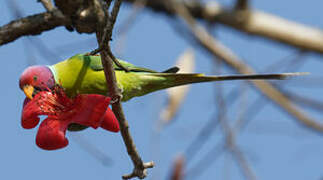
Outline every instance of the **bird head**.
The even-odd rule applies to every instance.
[[[22,89],[27,97],[30,99],[32,99],[34,95],[41,91],[52,89],[55,85],[55,80],[53,74],[50,69],[46,66],[31,66],[24,70],[24,71],[20,77],[19,82],[20,89]]]

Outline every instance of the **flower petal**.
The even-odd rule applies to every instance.
[[[105,113],[103,117],[103,119],[100,127],[106,130],[114,132],[118,132],[120,130],[118,121],[114,114],[110,108],[108,108]]]
[[[41,114],[39,106],[34,102],[36,101],[31,101],[27,98],[25,98],[23,106],[22,116],[21,120],[21,124],[23,128],[28,129],[34,128],[39,122],[38,114],[39,116],[40,112]]]
[[[53,150],[62,148],[68,145],[68,139],[65,137],[66,131],[69,125],[74,123],[95,128],[101,127],[107,130],[115,132],[119,132],[119,125],[117,120],[111,109],[107,108],[110,102],[110,98],[105,96],[94,94],[80,94],[70,99],[66,94],[63,88],[59,86],[55,86],[55,90],[51,90],[38,92],[32,100],[25,99],[23,109],[21,122],[23,127],[28,129],[33,128],[39,123],[39,115],[47,115],[47,117],[40,125],[36,138],[36,144],[41,148],[47,150]]]
[[[68,122],[64,121],[60,121],[51,117],[47,117],[44,121],[43,120],[38,130],[36,138],[36,145],[45,150],[54,150],[62,148],[68,145],[68,141],[65,135],[68,124]]]
[[[73,115],[70,120],[70,123],[76,123],[87,126],[91,126],[92,128],[96,128],[100,126],[102,121],[102,118],[110,102],[110,98],[101,95],[93,94],[81,94],[83,95],[78,95],[75,100],[76,107],[74,108],[75,112],[73,112]]]

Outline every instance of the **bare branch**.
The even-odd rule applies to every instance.
[[[229,49],[216,40],[201,26],[197,25],[193,17],[189,13],[184,6],[181,6],[173,2],[173,7],[175,7],[178,14],[184,18],[189,27],[191,32],[195,38],[196,42],[210,53],[224,61],[227,65],[240,73],[245,74],[253,74],[255,71],[250,67],[246,64],[239,58]],[[274,102],[280,107],[293,117],[300,123],[313,130],[317,132],[323,132],[323,125],[317,122],[311,118],[300,109],[278,90],[273,86],[269,83],[265,81],[251,81],[252,85],[258,89],[261,93]]]
[[[103,50],[100,54],[101,54],[101,58],[104,69],[107,82],[109,89],[109,94],[113,99],[118,98],[118,101],[113,104],[112,107],[113,111],[115,114],[119,122],[122,137],[127,148],[127,151],[132,160],[135,167],[132,173],[128,175],[124,175],[122,179],[129,179],[134,177],[138,177],[142,179],[146,177],[147,173],[145,169],[153,167],[153,162],[145,163],[144,164],[137,150],[134,142],[130,134],[129,130],[129,126],[127,121],[125,118],[122,107],[120,101],[121,97],[122,97],[120,92],[117,86],[116,81],[115,74],[112,62],[112,59],[107,52],[107,50]],[[106,48],[110,48],[109,46]]]
[[[147,170],[148,168],[152,168],[154,167],[154,163],[152,162],[146,162],[148,163],[143,163],[143,167],[139,169],[138,170],[136,166],[134,170],[131,174],[123,175],[122,178],[125,179],[130,179],[136,177],[137,177],[141,179],[145,178],[147,174]]]
[[[129,130],[129,126],[124,114],[120,100],[121,100],[122,96],[119,89],[117,85],[115,73],[113,65],[113,59],[115,59],[111,51],[109,44],[109,40],[111,39],[113,27],[117,17],[122,1],[123,0],[116,0],[110,17],[109,19],[105,9],[102,5],[100,0],[97,1],[101,9],[97,11],[103,10],[100,15],[104,15],[105,17],[100,19],[105,19],[109,21],[100,23],[105,23],[98,27],[103,28],[97,30],[97,37],[101,58],[102,63],[107,83],[108,91],[108,95],[115,101],[112,105],[112,109],[118,120],[120,127],[121,134],[127,149],[127,151],[134,165],[134,169],[132,173],[127,175],[123,175],[123,179],[129,179],[135,177],[142,179],[147,176],[147,168],[152,168],[155,164],[152,162],[144,163],[141,158],[137,150],[134,142],[130,134]]]
[[[323,53],[323,34],[321,30],[300,24],[266,13],[248,9],[248,16],[245,20],[241,21],[241,14],[231,9],[225,9],[218,4],[213,2],[202,4],[196,2],[194,3],[186,3],[186,5],[194,17],[206,20],[206,21],[222,23],[223,24],[249,34],[260,36],[276,41],[291,45],[304,50],[317,52],[319,53]],[[62,25],[70,24],[69,20],[62,16],[50,15],[42,13],[37,15],[29,16],[29,17],[14,21],[0,28],[0,45],[5,44],[25,35],[37,35],[44,31],[49,30]],[[159,1],[161,0],[152,0],[147,2],[147,6],[156,11],[165,13],[169,15],[174,15],[174,11],[173,8],[167,0]],[[34,22],[25,24],[23,20],[28,20]],[[18,30],[22,31],[21,27],[28,28],[22,32],[17,32]],[[124,0],[132,3],[137,0]],[[9,36],[4,38],[4,34],[9,34]],[[47,15],[46,19],[44,19],[44,15]],[[55,7],[52,11],[56,11]],[[20,26],[17,28],[13,28],[16,26]]]
[[[256,180],[257,179],[252,169],[248,163],[242,152],[241,152],[239,148],[236,144],[236,132],[230,126],[228,122],[227,115],[227,106],[223,97],[223,90],[221,84],[216,85],[216,99],[217,103],[218,117],[219,121],[224,133],[226,141],[226,149],[230,151],[235,158],[238,164],[241,168],[244,175],[246,179],[252,180]],[[216,66],[217,70],[219,71],[221,66],[219,65],[220,61],[219,62]]]
[[[235,158],[238,164],[241,168],[245,177],[250,180],[255,180],[257,179],[253,171],[249,165],[246,159],[241,151],[235,146],[237,145],[233,145],[230,149],[230,150],[232,154]]]
[[[90,53],[92,55],[96,54],[104,49],[106,49],[106,46],[108,46],[108,44],[107,42],[111,39],[112,35],[112,31],[115,23],[116,22],[116,18],[118,14],[122,0],[117,0],[115,3],[111,13],[111,15],[106,14],[104,15],[108,18],[105,19],[108,19],[107,23],[104,28],[102,34],[102,39],[103,40],[99,41],[99,47]],[[112,53],[109,47],[108,49],[108,54],[112,59],[113,62],[118,66],[127,72],[129,72],[129,70],[121,64],[119,62]],[[108,6],[110,6],[111,1],[107,2],[109,3]],[[106,7],[107,9],[109,8],[107,7]]]
[[[307,97],[299,95],[290,91],[283,91],[284,94],[291,99],[296,103],[300,105],[303,105],[318,111],[318,112],[322,112],[323,110],[323,102],[316,99],[314,99]]]
[[[125,42],[126,44],[127,33],[135,23],[137,18],[139,17],[140,12],[144,10],[145,5],[147,1],[148,0],[137,0],[133,3],[132,8],[132,9],[127,18],[119,25],[119,29],[117,33],[118,34],[118,38],[116,42],[116,54],[118,54],[119,56],[123,53]]]
[[[182,180],[184,179],[184,175],[183,171],[185,163],[185,159],[184,156],[180,155],[179,156],[175,158],[175,162],[173,164],[172,171],[170,175],[170,180]]]
[[[114,25],[116,21],[116,18],[118,14],[120,6],[122,1],[121,0],[117,0],[115,3],[110,16],[107,13],[106,16],[108,19],[107,23],[103,30],[102,39],[102,41],[100,41],[99,48],[91,52],[90,54],[93,55],[103,50],[107,44],[105,43],[110,40],[112,36],[112,32]]]
[[[208,141],[210,137],[212,132],[217,128],[219,123],[218,118],[212,118],[204,125],[195,138],[194,138],[185,151],[186,159],[187,164],[191,162],[194,157],[196,157],[197,154],[198,156],[198,150],[199,152],[202,148]]]
[[[51,11],[54,10],[54,7],[51,1],[52,0],[39,0],[45,8],[47,11]]]
[[[221,144],[217,144],[211,148],[208,152],[195,163],[195,166],[189,169],[184,173],[184,177],[189,177],[192,179],[197,179],[198,175],[199,176],[209,168],[211,167],[211,165],[215,163],[217,159],[221,157],[224,154],[225,150],[224,144],[220,143]]]
[[[132,9],[126,20],[121,24],[119,28],[119,32],[117,32],[121,35],[124,34],[128,31],[135,21],[135,20],[139,13],[145,6],[148,0],[135,0],[133,4]]]
[[[290,45],[302,49],[323,54],[323,32],[319,29],[304,25],[275,16],[271,14],[254,10],[248,9],[248,18],[241,18],[241,13],[240,13],[233,9],[225,9],[216,2],[212,1],[202,4],[192,0],[189,4],[186,0],[185,5],[194,18],[202,19],[206,21],[220,23],[240,31],[253,35],[264,37],[268,39]],[[167,14],[172,16],[176,14],[170,2],[172,0],[149,0],[146,6],[155,11]],[[132,3],[137,0],[124,0]]]
[[[30,35],[37,35],[42,33],[42,32],[50,30],[60,26],[68,25],[70,23],[69,19],[65,18],[63,14],[59,11],[59,10],[55,9],[53,11],[49,12],[42,13],[30,16],[25,17],[17,20],[15,20],[1,27],[0,28],[0,45],[2,45],[13,41],[23,36]]]

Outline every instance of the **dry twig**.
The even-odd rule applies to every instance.
[[[175,7],[177,13],[184,19],[188,26],[190,31],[194,37],[197,43],[211,54],[216,57],[222,60],[230,67],[242,74],[254,74],[255,72],[251,67],[246,64],[239,58],[228,48],[219,42],[214,39],[202,26],[197,25],[194,18],[190,15],[185,6],[175,3],[173,3],[173,7]],[[323,132],[323,125],[317,122],[311,118],[300,109],[278,90],[273,86],[269,83],[265,81],[251,81],[251,84],[269,99],[276,103],[280,107],[293,117],[300,123],[313,130],[316,132]]]
[[[135,23],[140,13],[144,8],[147,2],[147,0],[137,0],[133,3],[132,8],[132,9],[130,13],[127,18],[123,21],[119,27],[119,31],[117,32],[118,36],[118,38],[116,44],[116,54],[118,55],[122,55],[124,48],[125,42],[126,44],[127,33]]]
[[[39,0],[45,8],[47,11],[51,11],[54,10],[54,7],[51,1],[52,0]]]
[[[119,89],[117,85],[116,78],[113,66],[113,59],[115,58],[110,50],[109,41],[111,39],[113,27],[117,17],[122,1],[123,0],[116,0],[112,10],[111,17],[109,17],[105,11],[105,8],[100,7],[105,17],[102,19],[107,19],[107,22],[102,22],[101,29],[97,30],[97,37],[99,46],[98,50],[100,51],[101,58],[104,69],[105,77],[106,77],[109,95],[112,99],[117,100],[112,105],[113,112],[114,112],[119,122],[122,137],[127,148],[127,151],[134,165],[134,169],[132,173],[122,176],[124,180],[125,179],[129,179],[135,177],[142,179],[147,176],[147,168],[151,168],[154,166],[153,162],[144,163],[141,158],[138,152],[137,152],[135,144],[130,134],[129,130],[129,126],[124,114],[120,100],[121,100],[122,96]]]
[[[293,46],[298,48],[323,54],[323,34],[322,30],[313,27],[307,26],[267,13],[255,10],[248,9],[247,14],[247,18],[241,18],[241,13],[233,9],[224,8],[219,4],[214,1],[210,1],[203,4],[196,1],[185,1],[180,4],[185,6],[194,18],[222,24],[248,34],[263,37],[278,42]],[[157,12],[163,13],[172,16],[177,14],[171,2],[173,0],[149,0],[146,6]],[[132,3],[137,0],[124,0]]]
[[[221,84],[216,85],[216,98],[218,114],[218,118],[224,134],[225,135],[226,145],[225,143],[226,150],[230,152],[236,160],[236,161],[241,168],[243,173],[246,178],[246,179],[253,180],[257,179],[252,169],[248,163],[242,152],[241,152],[239,148],[236,144],[236,133],[230,126],[227,119],[227,106],[223,97],[223,92]],[[220,62],[216,65],[218,72],[220,69],[220,65],[218,65],[222,62]]]
[[[182,180],[184,179],[183,168],[184,170],[185,160],[184,156],[180,155],[175,158],[175,162],[173,164],[172,173],[171,171],[170,178],[168,179],[173,180]]]
[[[194,3],[186,3],[186,6],[195,18],[203,19],[203,20],[211,22],[217,22],[226,25],[235,29],[249,34],[263,37],[289,45],[302,49],[323,54],[323,34],[321,30],[311,27],[302,25],[270,14],[248,9],[248,18],[242,18],[246,20],[241,21],[241,13],[236,13],[236,10],[226,9],[213,1],[203,4],[194,1]],[[58,14],[56,7],[50,13],[42,13],[15,20],[4,26],[0,27],[0,45],[8,43],[26,35],[36,35],[48,30],[53,29],[58,26],[66,26],[71,24],[70,19],[62,16],[62,12]],[[173,8],[167,0],[149,0],[146,6],[156,11],[171,15],[175,14]],[[138,0],[124,0],[132,3]],[[44,18],[44,16],[49,16],[48,18]]]

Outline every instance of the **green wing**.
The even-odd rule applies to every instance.
[[[118,59],[119,63],[124,67],[128,69],[131,72],[143,72],[156,73],[158,72],[147,68],[139,67],[125,61],[123,61]],[[94,70],[95,71],[101,71],[103,70],[103,66],[102,65],[100,56],[86,56],[85,54],[84,59],[90,58],[90,68]],[[118,66],[114,63],[113,62],[114,69],[117,70],[124,70]]]
[[[147,68],[141,67],[139,67],[125,61],[118,59],[119,62],[122,66],[126,68],[131,72],[141,72],[154,73],[158,73],[158,72]],[[95,71],[102,71],[103,69],[100,56],[88,56],[84,55],[84,59],[87,59],[87,57],[90,61],[90,68]],[[179,68],[177,67],[172,67],[162,72],[169,73],[175,73],[179,71]],[[114,69],[117,70],[124,70],[118,66],[114,63],[113,62]]]

